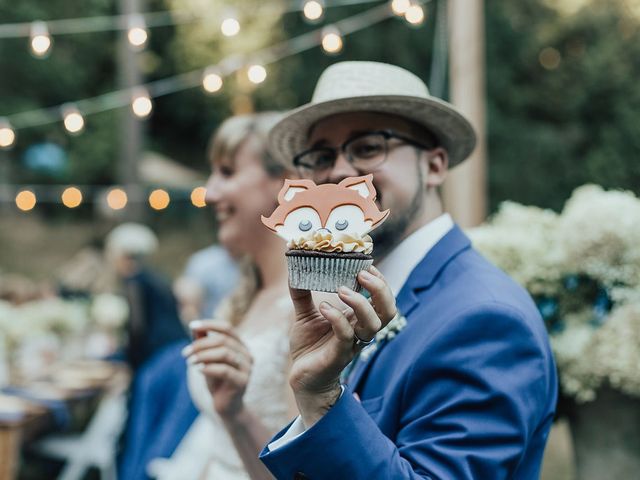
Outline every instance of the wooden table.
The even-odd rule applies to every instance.
[[[63,401],[71,412],[80,412],[92,409],[104,394],[115,389],[125,389],[130,379],[128,370],[124,365],[91,362],[89,363],[75,362],[71,364],[64,364],[53,366],[48,373],[38,380],[37,385],[47,385],[59,389],[61,396],[57,398]],[[25,411],[24,416],[12,420],[0,419],[0,480],[12,480],[17,477],[19,466],[20,453],[22,446],[55,429],[56,425],[54,417],[50,410],[35,402],[14,397],[14,401],[19,402]],[[82,371],[83,365],[89,369],[99,364],[100,370],[100,375],[88,376],[70,388],[69,375],[65,376],[65,372]],[[11,401],[11,396],[0,395],[0,401]],[[23,387],[29,387],[27,382]]]

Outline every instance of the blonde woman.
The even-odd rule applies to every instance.
[[[183,352],[189,365],[189,386],[193,400],[201,413],[169,461],[152,461],[149,469],[152,476],[164,479],[221,479],[228,480],[273,478],[257,457],[261,448],[282,425],[298,414],[287,382],[288,360],[288,330],[294,314],[288,293],[286,264],[284,260],[284,243],[260,224],[260,214],[268,215],[275,207],[277,195],[286,173],[282,166],[266,153],[266,135],[279,116],[273,112],[230,118],[223,123],[213,138],[209,154],[212,170],[207,186],[207,202],[214,210],[218,223],[218,241],[235,257],[241,259],[242,273],[238,288],[217,310],[213,320],[196,320],[190,326],[195,339]]]

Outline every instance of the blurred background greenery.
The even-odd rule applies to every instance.
[[[491,211],[504,199],[558,209],[576,186],[589,182],[640,192],[640,89],[636,88],[640,72],[640,21],[635,0],[522,0],[515,2],[486,0],[486,44],[489,151],[489,187]],[[204,172],[208,168],[203,158],[208,137],[220,121],[235,111],[246,109],[286,109],[308,101],[320,71],[337,60],[363,59],[385,61],[404,66],[428,81],[432,63],[436,9],[445,1],[428,3],[426,22],[419,28],[411,28],[402,19],[391,19],[346,37],[344,47],[338,56],[327,56],[319,47],[270,65],[268,79],[257,88],[235,78],[227,81],[221,94],[207,97],[199,88],[159,97],[147,125],[146,147]],[[115,90],[117,83],[115,32],[57,36],[50,57],[41,60],[29,55],[25,39],[3,39],[0,43],[0,116],[55,105]],[[217,19],[222,2],[203,2],[195,0],[149,0],[146,10],[189,10],[206,18],[201,22],[151,29],[149,45],[139,56],[146,82],[202,67],[232,53],[249,52],[315,28],[304,21],[299,12],[281,13],[290,2],[248,0],[234,3],[243,26],[241,35],[225,39],[207,18]],[[48,183],[107,184],[115,182],[118,112],[114,110],[87,117],[83,135],[68,136],[61,123],[21,130],[11,157],[14,183]],[[71,2],[64,0],[0,0],[0,23],[116,14],[116,3],[110,0]],[[46,172],[26,168],[22,160],[29,146],[45,141],[60,145],[69,157],[65,169]],[[326,24],[371,7],[365,4],[326,9]]]

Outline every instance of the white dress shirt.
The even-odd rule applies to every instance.
[[[454,222],[449,214],[445,213],[423,226],[406,238],[389,253],[377,266],[385,278],[394,296],[397,296],[400,290],[413,270],[435,244],[453,228]],[[273,451],[288,443],[303,434],[306,430],[300,416],[298,416],[283,436],[268,445],[268,450]],[[341,388],[344,394],[344,387]]]

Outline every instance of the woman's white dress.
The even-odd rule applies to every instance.
[[[220,418],[214,410],[211,396],[202,373],[194,367],[188,367],[188,380],[191,396],[200,413],[170,459],[155,459],[147,467],[150,477],[165,480],[244,480],[249,478],[244,468],[241,460]],[[254,358],[253,368],[244,399],[245,405],[261,419],[266,427],[275,433],[289,422],[287,396],[287,372],[289,348],[288,337],[289,324],[282,322],[286,324],[269,327],[262,332],[253,334],[249,337],[239,332],[240,337]],[[290,300],[287,296],[287,306],[282,305],[289,315],[282,318],[290,318],[291,313]]]

